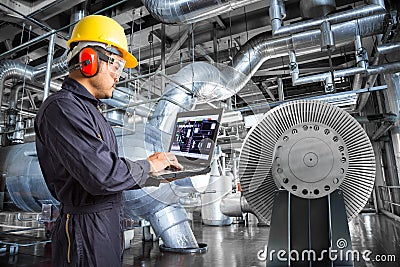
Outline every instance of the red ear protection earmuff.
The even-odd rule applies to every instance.
[[[80,68],[81,73],[86,77],[92,77],[96,75],[98,73],[99,69],[99,59],[96,50],[90,47],[86,47],[81,50],[79,54],[79,61],[81,65]]]

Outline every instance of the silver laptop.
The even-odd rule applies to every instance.
[[[180,164],[183,165],[183,170],[166,169],[154,175],[159,178],[183,178],[207,173],[211,170],[210,166],[215,146],[223,110],[221,109],[212,109],[208,110],[202,110],[177,113],[174,130],[172,134],[169,148],[169,152],[173,153],[177,158]]]

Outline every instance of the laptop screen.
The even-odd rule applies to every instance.
[[[178,113],[172,138],[170,147],[170,151],[178,157],[182,157],[193,160],[208,161],[211,159],[217,136],[221,117],[222,109],[215,109],[213,110],[203,110],[191,112],[184,112]]]

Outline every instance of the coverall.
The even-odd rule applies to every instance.
[[[39,162],[46,183],[51,193],[61,203],[60,214],[54,227],[52,239],[53,266],[65,266],[69,264],[73,266],[121,266],[123,249],[122,215],[122,190],[135,189],[145,186],[159,185],[159,181],[149,177],[150,163],[146,160],[132,161],[118,156],[118,149],[115,135],[111,127],[99,110],[100,101],[90,94],[84,86],[70,78],[65,78],[61,90],[49,96],[40,108],[35,121],[36,145]]]

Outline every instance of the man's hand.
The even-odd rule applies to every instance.
[[[183,167],[178,161],[174,154],[173,154],[169,152],[157,152],[147,158],[147,160],[150,164],[151,166],[150,173],[156,173],[161,171],[168,167],[172,167],[182,171]]]

